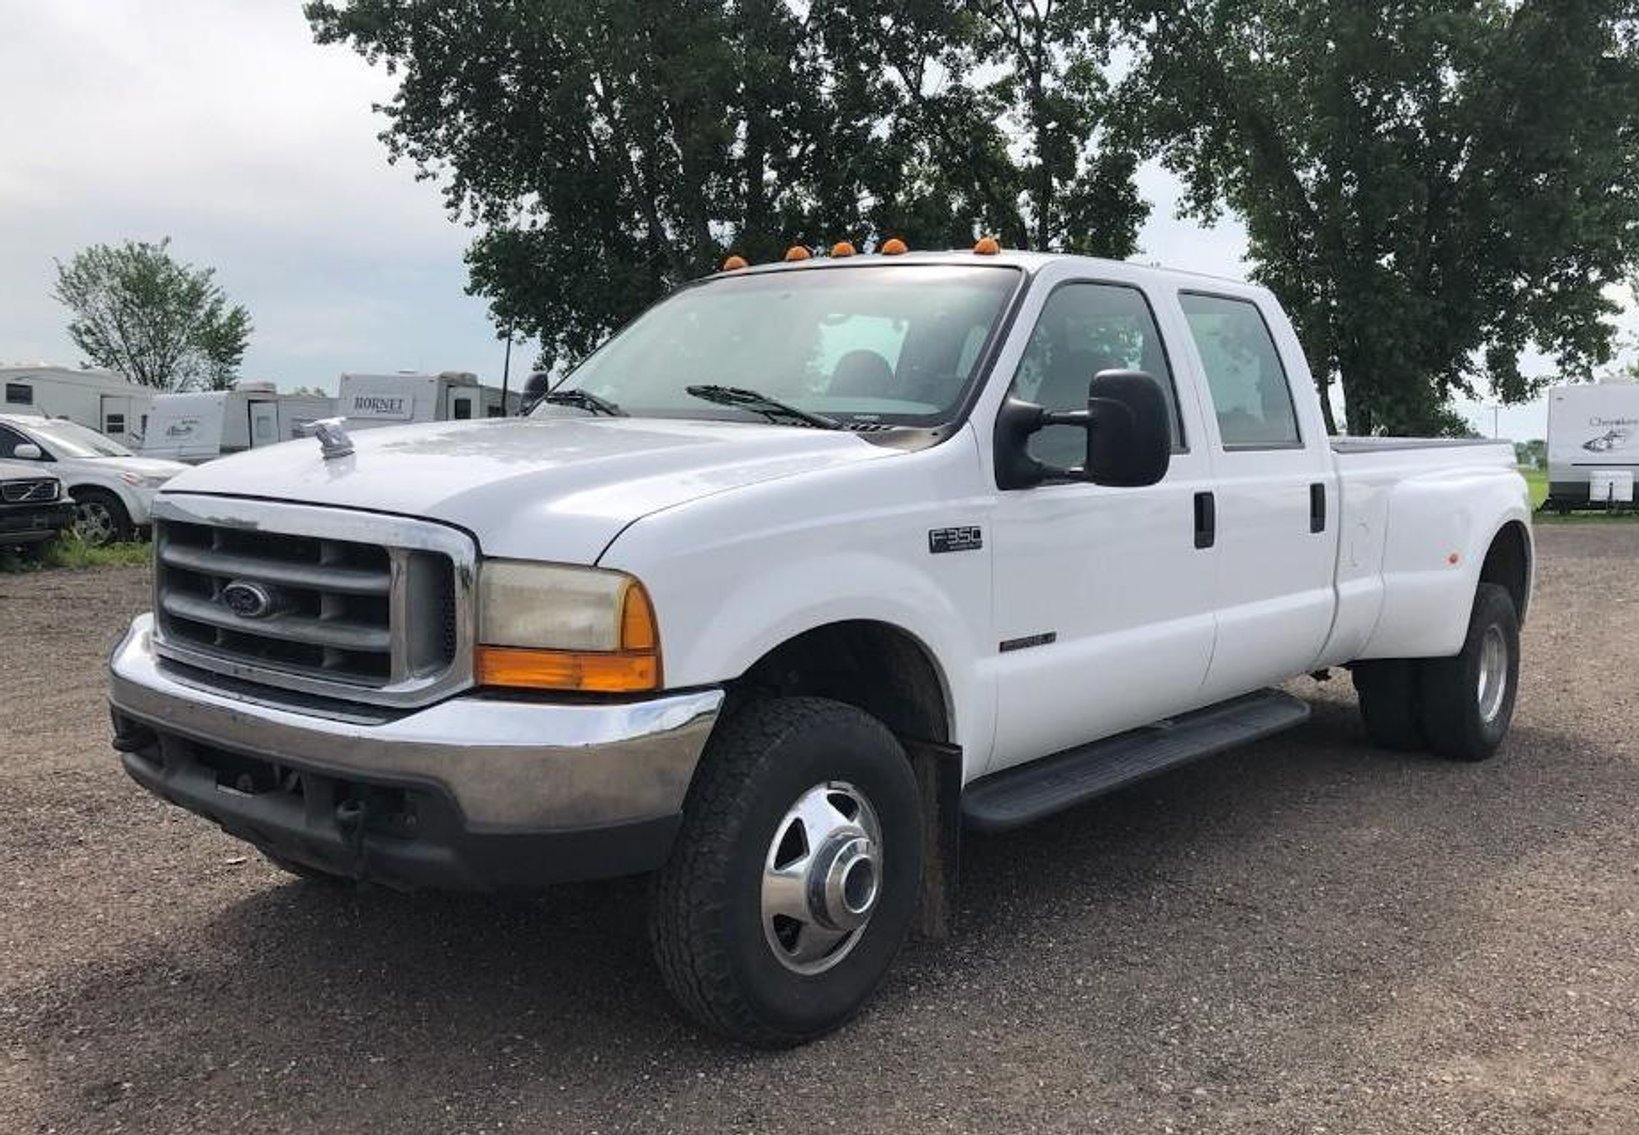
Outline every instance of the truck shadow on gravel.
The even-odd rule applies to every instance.
[[[375,1120],[426,1130],[449,1115],[507,1115],[510,1101],[554,1091],[622,1115],[658,1106],[658,1098],[637,1099],[644,1084],[690,1090],[694,1077],[746,1071],[772,1059],[784,1073],[839,1061],[882,1080],[882,1053],[933,1061],[983,1027],[1101,1029],[1110,1074],[1122,1075],[1123,1052],[1154,1027],[1144,999],[1173,981],[1211,997],[1259,1002],[1315,1025],[1374,1012],[1371,995],[1338,995],[1339,980],[1366,991],[1394,983],[1460,941],[1475,895],[1524,856],[1630,815],[1639,800],[1639,770],[1559,735],[1519,726],[1497,761],[1471,767],[1367,749],[1350,699],[1322,694],[1309,723],[1289,735],[1132,788],[1016,834],[968,841],[957,936],[948,943],[913,943],[866,1014],[837,1039],[774,1058],[708,1040],[675,1017],[647,953],[641,883],[575,886],[530,902],[423,896],[280,881],[270,871],[265,889],[112,970],[103,967],[23,993],[10,1020],[25,1071],[57,1118],[97,1111],[137,1128],[169,1129],[184,1102],[280,1094],[304,1115],[362,1129]],[[1589,762],[1604,762],[1596,802],[1584,791]]]

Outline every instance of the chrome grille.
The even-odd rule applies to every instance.
[[[469,679],[470,632],[462,608],[470,572],[470,541],[441,526],[320,509],[235,501],[232,520],[219,520],[168,502],[155,508],[156,645],[163,656],[240,678],[312,693],[380,704],[416,704]]]
[[[0,499],[7,503],[48,503],[58,499],[60,483],[56,480],[47,478],[30,480],[11,480],[0,483]]]

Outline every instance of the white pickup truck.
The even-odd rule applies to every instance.
[[[1294,330],[1267,290],[1219,279],[1070,256],[961,253],[824,257],[722,273],[680,289],[609,340],[524,418],[347,431],[345,426],[191,470],[168,483],[156,503],[156,611],[138,618],[110,662],[116,749],[139,784],[255,845],[292,873],[416,887],[525,891],[559,881],[653,872],[651,932],[664,980],[692,1017],[756,1045],[794,1044],[840,1025],[872,994],[913,923],[938,934],[948,917],[961,829],[1002,830],[1304,720],[1307,704],[1276,687],[1297,675],[1349,666],[1373,741],[1475,761],[1493,753],[1510,724],[1533,562],[1527,495],[1507,443],[1330,438]]]

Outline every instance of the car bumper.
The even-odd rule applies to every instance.
[[[215,821],[227,831],[283,858],[343,876],[401,886],[483,891],[531,889],[560,882],[633,874],[656,868],[669,852],[689,783],[723,700],[722,690],[705,690],[625,703],[549,703],[469,693],[407,714],[329,706],[304,711],[221,685],[221,680],[161,660],[152,649],[152,616],[139,616],[111,658],[110,696],[117,748],[129,775],[156,795]]]
[[[65,498],[61,503],[48,505],[16,507],[0,509],[0,541],[7,545],[21,544],[49,540],[74,523],[75,515],[73,503]]]

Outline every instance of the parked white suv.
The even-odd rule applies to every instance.
[[[190,467],[179,462],[142,457],[106,436],[69,420],[22,415],[0,415],[0,459],[46,463],[51,473],[61,479],[76,505],[78,531],[88,544],[97,545],[127,540],[150,525],[150,508],[159,486]]]

